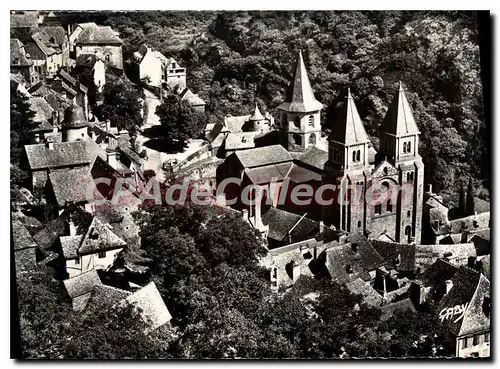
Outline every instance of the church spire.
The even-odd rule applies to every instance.
[[[295,75],[288,88],[286,96],[286,101],[279,106],[279,109],[285,110],[291,112],[303,112],[301,113],[316,111],[322,109],[323,105],[316,100],[309,80],[301,52],[299,51],[295,69]]]
[[[362,144],[366,143],[370,141],[363,125],[362,121],[358,112],[349,88],[348,87],[345,107],[342,108],[342,112],[333,126],[329,139],[343,144],[347,146]]]
[[[390,104],[381,128],[383,132],[397,136],[419,134],[419,131],[415,121],[402,84],[400,80],[399,84],[399,88],[397,93]]]

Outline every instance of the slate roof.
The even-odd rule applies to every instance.
[[[422,274],[422,278],[424,285],[436,287],[442,284],[447,280],[451,280],[458,271],[459,267],[452,264],[442,259],[437,259],[433,265],[427,270]]]
[[[403,87],[401,81],[399,84],[399,90],[391,102],[381,127],[384,132],[399,136],[414,134],[418,134],[419,130],[415,121]]]
[[[385,305],[380,307],[382,314],[380,318],[381,321],[385,321],[393,317],[397,310],[398,311],[407,312],[411,312],[416,313],[416,309],[415,307],[409,298],[407,298],[402,300]]]
[[[306,183],[315,181],[319,183],[322,179],[321,174],[304,167],[294,164],[293,164],[291,169],[288,173],[286,177],[290,178],[290,181],[297,184],[302,183]]]
[[[448,233],[461,233],[465,231],[472,231],[484,228],[489,228],[490,216],[489,212],[479,214],[470,216],[450,221],[449,227],[442,227],[446,229],[444,229],[441,234]],[[476,223],[477,227],[474,226]]]
[[[401,271],[409,271],[413,272],[415,269],[415,244],[402,244],[396,243],[377,240],[370,240],[370,243],[385,260],[393,264]],[[398,254],[400,259],[399,265],[398,267],[396,261],[398,258]]]
[[[224,125],[230,132],[235,133],[242,132],[244,124],[248,121],[251,116],[252,115],[245,115],[243,116],[228,116],[224,117]]]
[[[288,232],[295,226],[291,232],[292,242],[298,242],[312,237],[319,232],[319,224],[316,222],[305,217],[300,221],[301,217],[302,216],[272,207],[262,215],[262,221],[264,225],[269,226],[268,238],[278,241],[283,241],[287,242]]]
[[[206,105],[205,101],[198,96],[198,94],[194,94],[189,88],[185,88],[180,94],[181,100],[183,100],[187,101],[190,105],[195,106],[202,106]]]
[[[88,167],[78,167],[74,168],[68,168],[53,170],[49,172],[49,178],[55,198],[59,206],[62,207],[70,203],[75,203],[73,204],[91,202],[96,199],[96,196],[99,196],[93,179],[91,175]]]
[[[93,221],[82,240],[81,246],[78,251],[80,255],[115,249],[122,248],[127,244],[121,238],[114,234],[108,225],[102,223],[96,216]]]
[[[32,13],[28,13],[26,14],[11,14],[10,17],[10,28],[37,28],[38,26],[38,20],[36,15]]]
[[[391,263],[386,261],[377,251],[366,238],[364,235],[358,232],[354,232],[349,235],[347,239],[348,242],[357,246],[357,250],[361,257],[361,260],[365,266],[369,271],[384,267],[387,269],[394,269]]]
[[[78,250],[80,246],[80,244],[83,238],[83,235],[76,235],[74,236],[62,236],[59,238],[60,240],[63,256],[65,260],[73,259],[78,257]]]
[[[92,292],[90,299],[87,305],[88,310],[92,308],[92,307],[101,308],[111,307],[119,303],[131,295],[130,291],[125,290],[102,284],[95,287]]]
[[[265,119],[265,118],[261,113],[259,109],[257,104],[255,104],[255,109],[252,115],[249,119],[251,121],[260,121]]]
[[[68,38],[66,34],[66,32],[63,27],[59,26],[43,26],[43,28],[41,28],[41,31],[47,38],[49,40],[52,38],[54,38],[55,43],[61,46],[66,42],[68,42]]]
[[[60,50],[57,45],[52,45],[47,38],[47,37],[48,36],[41,32],[38,32],[32,35],[32,39],[36,45],[40,50],[43,53],[47,56],[50,56],[59,52],[60,52]]]
[[[124,303],[128,303],[137,308],[140,309],[140,314],[145,323],[148,325],[146,332],[152,331],[169,322],[172,318],[154,282],[150,282],[145,286],[128,296],[124,301]]]
[[[491,246],[489,234],[487,237],[480,235],[474,234],[469,240],[469,242],[474,244],[476,251],[477,255],[480,256],[487,255],[491,253]]]
[[[346,283],[346,287],[354,294],[363,295],[363,302],[370,306],[376,307],[380,307],[382,304],[384,299],[375,289],[360,278],[355,279]]]
[[[448,294],[443,297],[438,306],[436,313],[439,317],[440,312],[444,309],[452,308],[458,305],[468,304],[464,315],[462,319],[458,319],[460,315],[454,315],[448,319],[443,319],[442,323],[448,326],[452,333],[458,336],[489,330],[490,324],[489,318],[483,313],[483,297],[490,297],[490,283],[484,276],[471,269],[462,266],[452,279],[453,285]]]
[[[294,164],[290,163],[284,163],[276,165],[272,164],[270,165],[249,169],[245,169],[244,173],[253,184],[259,184],[270,183],[273,179],[273,178],[277,181],[283,180]]]
[[[360,278],[364,281],[370,281],[371,279],[369,271],[362,262],[360,253],[355,253],[349,244],[342,244],[331,248],[326,251],[326,266],[333,281],[334,280],[341,284]],[[348,268],[351,268],[352,272],[348,273]]]
[[[320,172],[323,172],[325,162],[328,160],[328,152],[320,149],[315,146],[312,146],[305,151],[305,152],[295,159],[297,162],[305,164],[305,165],[316,169]]]
[[[89,27],[84,27],[82,31],[79,35],[76,41],[76,45],[89,45],[93,44],[116,45],[122,45],[123,41],[118,37],[115,31],[113,31],[111,27],[107,26],[87,26]]]
[[[35,115],[33,119],[34,122],[42,123],[52,119],[54,110],[48,102],[42,97],[29,97],[30,110],[35,111]]]
[[[490,255],[487,255],[480,259],[481,270],[484,275],[487,279],[491,281],[491,270],[490,259]]]
[[[10,39],[10,66],[30,66],[34,63],[31,59],[26,57],[24,46],[18,39]],[[24,48],[24,53],[23,51]]]
[[[62,122],[62,126],[68,128],[81,128],[89,125],[89,122],[84,118],[83,108],[76,105],[72,105],[71,107],[68,107],[65,117],[64,121]],[[76,91],[75,94],[76,96]]]
[[[490,212],[490,203],[477,197],[474,197],[474,211],[478,213],[478,214],[488,212]]]
[[[85,164],[89,164],[91,162],[98,156],[105,160],[106,160],[106,156],[105,152],[101,147],[91,140],[87,140],[83,141],[65,142],[54,144],[54,148],[51,150],[44,144],[25,145],[25,148],[31,170],[37,170],[51,168],[59,168]]]
[[[268,147],[257,148],[235,152],[234,154],[245,168],[250,168],[273,164],[283,163],[288,162],[293,160],[289,153],[283,146],[279,145],[266,146]]]
[[[349,89],[348,88],[346,106],[341,111],[342,113],[338,116],[332,129],[329,138],[330,141],[334,141],[342,143],[346,145],[354,145],[366,143],[370,141],[363,125],[363,123],[360,117]]]
[[[286,101],[281,104],[278,108],[279,109],[292,112],[313,112],[322,109],[323,105],[316,100],[309,80],[301,52],[299,52],[295,68],[295,75],[288,88],[286,94]]]
[[[225,143],[225,148],[227,151],[254,148],[255,146],[254,137],[260,132],[239,132],[235,133],[229,133],[226,138]]]
[[[102,285],[101,281],[95,268],[90,270],[72,278],[63,281],[67,291],[68,295],[73,299],[80,296],[84,295],[93,291],[96,286]]]
[[[12,238],[14,246],[14,250],[21,250],[30,248],[34,248],[37,246],[34,240],[31,235],[21,221],[15,219],[12,223]]]

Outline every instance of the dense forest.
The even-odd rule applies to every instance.
[[[217,116],[251,111],[254,101],[273,113],[282,100],[298,50],[302,50],[316,96],[324,105],[322,120],[325,132],[335,128],[336,110],[344,98],[346,88],[350,87],[361,116],[376,148],[378,144],[378,128],[400,80],[404,81],[421,133],[420,151],[426,166],[426,180],[450,202],[457,204],[460,185],[473,178],[476,195],[489,200],[490,156],[486,142],[487,130],[484,117],[477,19],[475,12],[366,12],[300,11],[278,12],[272,11],[208,12],[185,11],[181,12],[74,12],[61,14],[64,23],[91,21],[110,26],[119,31],[124,42],[124,60],[128,59],[141,43],[145,42],[188,68],[188,85],[208,103],[208,110]]]

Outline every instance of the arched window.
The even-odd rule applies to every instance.
[[[411,216],[411,212],[409,209],[407,212],[407,217],[410,217]]]
[[[406,226],[405,230],[405,234],[408,238],[408,243],[412,242],[411,241],[411,226],[407,225],[409,226]]]
[[[411,151],[411,142],[408,142],[407,149],[408,153],[412,152]]]
[[[362,224],[361,220],[360,222],[359,220],[357,223],[358,228],[361,228]]]
[[[387,204],[387,212],[392,212],[392,203],[391,199],[388,199]]]
[[[411,172],[410,175],[411,182],[412,181],[414,180],[414,172]]]
[[[410,180],[410,173],[407,173],[406,178],[407,176],[407,182],[411,181]]]
[[[388,170],[387,167],[384,167],[383,170],[384,175],[387,175],[388,174]]]
[[[356,161],[359,162],[360,162],[360,150],[358,150],[356,156]]]
[[[311,115],[309,117],[309,126],[313,127],[314,125],[314,117],[315,116]]]
[[[405,143],[403,143],[403,153],[406,153],[407,151],[407,144]]]
[[[356,151],[353,151],[352,154],[352,161],[355,162],[356,162]]]
[[[376,206],[375,204],[375,214],[381,214],[381,204],[377,204]]]

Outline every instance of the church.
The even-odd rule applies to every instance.
[[[310,209],[306,212],[292,211],[301,216],[319,210],[321,223],[341,231],[362,233],[368,238],[401,243],[420,243],[421,239],[424,184],[424,165],[418,151],[420,133],[414,118],[402,84],[390,104],[380,127],[379,139],[380,147],[377,153],[367,134],[349,88],[342,109],[333,122],[329,138],[322,137],[321,126],[321,111],[324,105],[316,99],[308,77],[306,67],[301,53],[299,53],[293,78],[286,93],[286,100],[278,106],[277,128],[280,145],[237,151],[228,156],[218,169],[218,183],[236,174],[243,179],[241,187],[245,182],[245,175],[252,180],[258,171],[258,186],[266,186],[276,177],[282,182],[288,177],[295,175],[294,183],[317,183],[313,188],[330,185],[343,195],[328,205],[313,204],[317,209]],[[261,166],[253,159],[251,167],[245,164],[249,159],[263,156],[269,156],[260,160]],[[267,209],[248,209],[257,217]],[[258,218],[250,222],[254,225],[263,224]],[[274,203],[272,207],[280,207]]]

